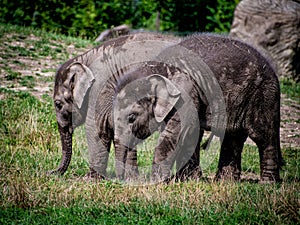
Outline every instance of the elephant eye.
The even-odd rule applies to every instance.
[[[132,113],[128,115],[128,123],[133,123],[136,119],[136,114],[134,113]]]
[[[59,101],[55,101],[55,107],[59,110],[63,109],[62,108],[62,103]]]

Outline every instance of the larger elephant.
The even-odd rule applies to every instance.
[[[272,182],[280,180],[279,170],[283,160],[281,155],[279,134],[280,116],[280,91],[278,79],[268,60],[252,47],[239,41],[222,36],[203,34],[189,36],[179,44],[163,50],[157,59],[177,66],[184,71],[169,79],[158,74],[154,74],[148,78],[134,76],[128,72],[126,81],[119,82],[114,99],[114,109],[115,149],[120,157],[115,160],[126,162],[126,155],[136,144],[145,139],[156,130],[161,129],[161,133],[154,153],[152,174],[155,179],[167,180],[174,162],[179,156],[185,163],[193,154],[193,149],[199,141],[197,136],[199,132],[201,137],[201,129],[210,130],[221,138],[222,143],[216,179],[224,178],[239,180],[241,173],[241,154],[245,140],[249,136],[258,146],[260,158],[260,176],[262,182]],[[119,175],[123,173],[120,167]]]
[[[106,176],[107,161],[113,134],[112,118],[111,117],[112,99],[114,88],[107,89],[103,88],[105,83],[111,83],[114,87],[114,83],[128,71],[138,68],[151,71],[161,73],[166,75],[171,72],[162,65],[158,66],[150,62],[156,55],[162,49],[179,42],[179,38],[151,33],[139,33],[134,35],[123,36],[104,43],[101,45],[92,49],[85,53],[69,60],[60,67],[56,73],[53,99],[55,105],[56,115],[62,146],[62,159],[58,168],[51,172],[62,174],[66,171],[71,160],[72,152],[72,136],[74,129],[85,122],[88,146],[90,171],[92,175]],[[133,165],[136,166],[136,154],[133,150],[128,156]]]

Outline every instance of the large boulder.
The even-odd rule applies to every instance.
[[[242,0],[235,9],[234,18],[230,33],[229,35],[254,45],[270,58],[271,58],[279,76],[282,77],[292,78],[298,82],[300,81],[300,0]]]

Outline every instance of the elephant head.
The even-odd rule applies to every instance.
[[[116,157],[116,172],[118,178],[122,179],[124,174],[124,166],[127,154],[137,144],[151,135],[154,131],[158,130],[159,126],[164,126],[164,121],[167,117],[174,109],[175,105],[179,102],[181,95],[180,90],[167,78],[157,74],[154,74],[147,77],[138,79],[126,84],[119,84],[115,95],[113,113],[115,134],[114,134]]]
[[[57,121],[61,139],[62,147],[62,158],[61,162],[59,166],[56,170],[51,172],[62,174],[66,171],[71,160],[72,152],[72,135],[75,128],[83,123],[84,123],[87,111],[87,100],[89,91],[95,79],[92,72],[88,67],[83,64],[79,62],[72,62],[68,61],[59,68],[56,74],[54,92],[53,99],[55,107]]]

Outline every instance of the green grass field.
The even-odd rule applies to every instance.
[[[201,153],[201,163],[203,167],[203,179],[181,183],[146,185],[135,185],[119,182],[114,179],[114,163],[113,154],[110,155],[108,173],[113,179],[106,181],[87,181],[82,178],[89,170],[86,158],[87,150],[83,127],[75,131],[73,158],[66,174],[62,176],[47,176],[46,172],[57,167],[61,157],[61,148],[51,95],[54,73],[57,66],[75,53],[68,52],[65,46],[74,45],[76,49],[94,46],[91,41],[45,33],[41,31],[5,25],[0,25],[0,52],[0,81],[8,85],[0,87],[0,224],[300,224],[300,174],[299,170],[300,156],[300,146],[282,148],[286,164],[281,173],[283,180],[280,184],[260,184],[256,181],[259,176],[259,159],[257,147],[250,145],[245,145],[242,160],[243,180],[239,182],[213,182],[212,178],[216,170],[218,157],[217,145],[212,145],[209,151]],[[155,135],[139,148],[139,164],[145,168],[151,165],[152,150],[155,145]],[[299,99],[299,85],[289,81],[281,81],[283,92],[294,98]],[[24,75],[21,71],[29,66],[19,59],[26,57],[38,63],[28,68],[33,71],[33,75]],[[35,84],[49,84],[50,89],[42,95],[35,95]],[[13,42],[25,42],[24,49],[11,48]],[[26,86],[26,90],[18,91],[14,87]],[[42,74],[52,72],[51,76],[45,78]],[[30,35],[38,37],[38,41],[34,38],[28,39]],[[13,40],[6,38],[10,35]],[[40,69],[34,68],[38,64]]]

